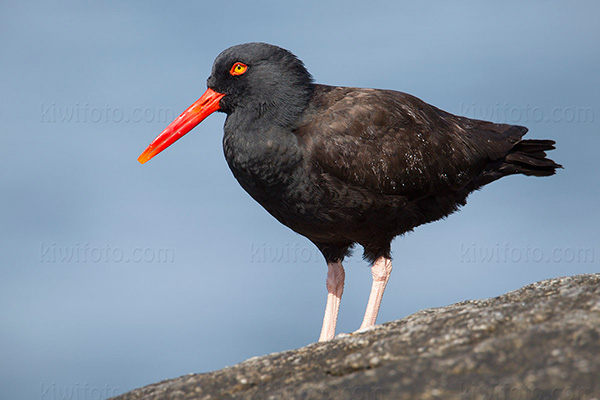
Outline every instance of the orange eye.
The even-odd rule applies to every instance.
[[[248,66],[240,62],[236,62],[232,67],[230,71],[230,74],[234,76],[240,75],[244,74],[247,70]]]

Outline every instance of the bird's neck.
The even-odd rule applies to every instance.
[[[283,190],[291,183],[290,179],[303,159],[302,150],[294,131],[298,124],[312,97],[315,86],[311,83],[302,84],[298,83],[270,91],[270,97],[254,96],[254,101],[235,108],[227,117],[224,128],[223,146],[226,159],[234,175],[245,189],[252,195],[255,189]]]
[[[242,187],[262,205],[266,200],[261,197],[266,193],[286,193],[293,185],[298,184],[296,175],[303,160],[303,154],[292,126],[283,127],[271,120],[253,119],[249,121],[244,118],[239,119],[233,112],[227,119],[224,128],[223,147],[226,160],[232,172]]]
[[[302,157],[297,138],[292,129],[283,128],[275,124],[262,124],[250,123],[239,126],[232,119],[234,115],[227,117],[224,130],[223,146],[226,159],[236,178],[240,173],[261,179],[275,174],[282,173],[301,161]]]
[[[260,131],[268,131],[274,129],[280,129],[291,131],[295,129],[310,101],[313,95],[316,86],[312,82],[306,81],[300,81],[292,83],[288,81],[286,85],[280,85],[267,92],[253,94],[252,100],[247,103],[241,104],[232,111],[228,116],[225,127],[243,131],[253,130]]]

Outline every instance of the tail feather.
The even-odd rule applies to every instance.
[[[522,140],[517,143],[505,157],[503,162],[500,166],[499,171],[505,175],[514,174],[522,174],[532,176],[550,176],[555,174],[557,169],[563,167],[552,160],[546,157],[546,151],[555,149],[555,142],[551,140]]]
[[[470,190],[477,189],[489,183],[508,175],[521,174],[531,176],[550,176],[555,174],[557,169],[563,167],[546,157],[546,152],[555,149],[555,142],[551,140],[521,140],[514,144],[504,157],[496,160],[488,165],[477,178],[474,179],[469,187]]]
[[[538,151],[547,151],[555,149],[555,141],[551,140],[546,140],[528,139],[526,140],[522,140],[516,143],[512,150],[517,151],[522,151],[530,153]]]

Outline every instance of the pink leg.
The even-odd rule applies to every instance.
[[[319,342],[334,339],[339,308],[344,286],[345,273],[341,262],[334,262],[332,263],[328,263],[328,271],[326,284],[328,292],[326,307],[323,322],[322,330],[319,338]]]
[[[359,329],[360,330],[374,326],[377,318],[383,294],[392,271],[392,264],[391,259],[382,256],[376,260],[371,269],[373,279],[371,291],[363,321]]]

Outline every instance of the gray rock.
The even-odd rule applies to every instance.
[[[440,308],[423,310],[400,320],[383,324],[363,333],[344,335],[326,343],[315,343],[299,349],[253,358],[234,366],[208,373],[188,375],[143,387],[114,398],[120,400],[147,399],[443,399],[575,399],[600,399],[600,273],[545,280],[495,298],[463,302]]]

